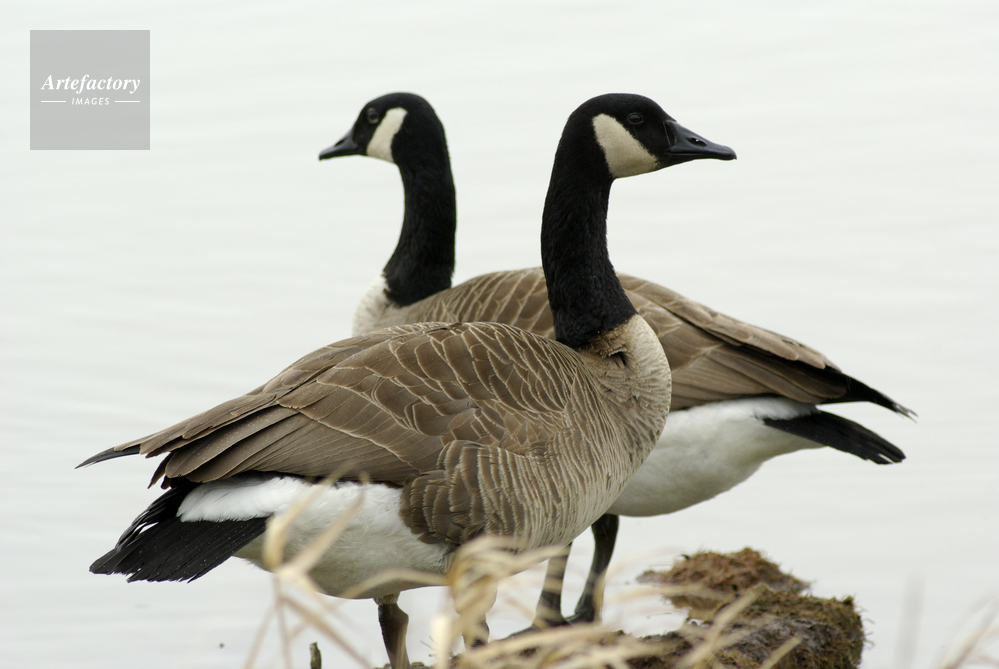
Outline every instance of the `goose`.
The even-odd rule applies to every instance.
[[[507,537],[518,550],[567,545],[610,507],[651,450],[664,425],[670,402],[670,373],[661,344],[627,298],[608,259],[605,222],[613,179],[650,172],[691,160],[730,157],[731,151],[686,137],[656,103],[639,95],[611,94],[589,99],[569,116],[557,149],[542,217],[542,257],[555,336],[549,339],[504,323],[436,322],[396,326],[340,341],[306,355],[260,387],[152,435],[111,448],[84,461],[84,466],[131,454],[161,458],[151,480],[167,490],[133,521],[112,550],[92,563],[92,573],[128,575],[130,581],[186,581],[201,577],[233,555],[265,568],[261,540],[267,521],[312,490],[319,496],[291,525],[285,551],[293,555],[356,503],[361,507],[309,573],[327,595],[375,599],[385,648],[393,669],[409,667],[405,639],[408,616],[397,606],[400,591],[421,586],[409,577],[369,581],[387,570],[407,569],[433,574],[445,574],[457,549],[480,535]],[[339,477],[332,487],[316,481],[335,474]]]
[[[655,331],[669,361],[673,376],[671,415],[652,453],[621,495],[592,527],[595,548],[590,571],[574,615],[567,619],[561,615],[561,585],[566,559],[552,558],[533,627],[593,621],[598,613],[593,592],[613,553],[620,516],[650,516],[673,513],[713,498],[748,479],[766,460],[795,451],[827,446],[878,464],[898,463],[905,458],[903,451],[860,424],[819,409],[817,405],[847,402],[871,402],[905,416],[915,416],[909,409],[843,372],[821,353],[790,338],[736,320],[652,282],[617,273],[628,298]],[[548,337],[555,336],[544,274],[539,267],[480,275],[452,288],[450,282],[454,266],[455,196],[444,128],[428,101],[412,93],[393,93],[369,101],[345,136],[319,154],[320,160],[353,155],[369,155],[397,165],[405,192],[404,218],[397,248],[362,299],[353,318],[355,335],[383,326],[431,320],[501,321]],[[684,129],[671,125],[678,138],[684,136]],[[706,141],[689,133],[691,142]]]

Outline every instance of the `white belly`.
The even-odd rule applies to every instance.
[[[442,545],[422,543],[403,523],[399,514],[400,490],[379,484],[341,483],[334,487],[311,484],[294,477],[267,477],[247,476],[203,484],[190,493],[179,508],[181,520],[240,520],[286,512],[295,501],[317,487],[324,490],[291,525],[284,551],[286,561],[312,542],[363,497],[360,506],[343,531],[310,572],[310,576],[329,595],[338,596],[362,582],[389,570],[406,569],[442,575],[446,567],[446,554]],[[391,580],[353,595],[359,598],[376,597],[423,585],[408,580]],[[263,568],[263,537],[258,537],[235,554]]]
[[[820,447],[815,442],[766,426],[762,418],[787,419],[816,412],[815,406],[783,398],[753,398],[719,402],[669,413],[663,432],[652,452],[621,495],[609,509],[608,513],[627,516],[650,516],[672,513],[710,499],[747,479],[768,459],[797,450]]]

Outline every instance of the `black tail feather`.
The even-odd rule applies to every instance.
[[[822,404],[827,404],[851,402],[871,402],[904,416],[914,420],[917,414],[912,410],[896,402],[889,397],[856,379],[831,368],[827,368],[826,372],[837,375],[846,383],[847,389],[845,393],[838,398],[823,400]]]
[[[769,426],[836,449],[879,464],[888,464],[900,462],[905,459],[905,454],[898,448],[871,430],[853,421],[834,414],[820,411],[815,413],[788,419],[779,419],[765,418],[764,423]]]
[[[264,532],[267,518],[223,521],[181,521],[177,514],[181,502],[193,488],[193,483],[172,488],[156,500],[132,523],[119,540],[115,548],[94,562],[90,568],[90,572],[102,574],[127,574],[129,583],[137,580],[154,581],[189,581],[199,578],[219,565],[252,540]]]

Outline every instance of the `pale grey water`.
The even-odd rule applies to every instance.
[[[822,350],[847,371],[920,412],[917,424],[868,406],[842,409],[903,448],[910,458],[901,465],[879,468],[835,452],[806,452],[775,460],[744,485],[712,502],[671,517],[624,520],[617,554],[631,565],[611,582],[611,597],[647,565],[698,549],[762,548],[825,596],[855,595],[871,634],[864,667],[933,667],[979,603],[999,596],[999,459],[995,453],[999,276],[999,6],[992,2],[632,3],[309,3],[287,8],[258,3],[61,3],[5,3],[1,28],[2,196],[2,402],[0,664],[13,667],[240,667],[271,595],[268,576],[241,564],[228,564],[194,584],[130,584],[86,570],[157,493],[144,488],[153,463],[123,460],[76,472],[72,467],[92,453],[167,425],[255,386],[301,354],[347,335],[355,301],[390,254],[401,218],[401,190],[393,167],[361,158],[318,164],[316,154],[346,131],[365,100],[401,88],[429,98],[447,127],[459,194],[458,281],[484,271],[538,264],[538,222],[554,148],[567,113],[591,95],[619,90],[647,94],[688,127],[739,152],[737,163],[696,163],[615,184],[611,207],[611,253],[618,269],[656,280],[727,313],[800,339]],[[152,150],[145,152],[29,152],[27,79],[29,29],[150,29],[152,33]],[[372,603],[345,602],[346,628],[374,664],[384,662]],[[403,597],[414,619],[409,644],[414,659],[426,659],[429,619],[442,595],[426,589]],[[664,619],[624,603],[606,611],[639,632],[662,628]],[[495,616],[494,631],[502,635],[525,623],[509,613]],[[322,640],[329,666],[348,665]],[[589,540],[580,540],[579,560],[589,560]]]

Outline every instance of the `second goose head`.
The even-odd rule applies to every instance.
[[[411,93],[397,92],[378,97],[364,105],[353,126],[340,140],[320,153],[319,160],[345,156],[364,155],[388,161],[398,167],[404,186],[404,217],[397,248],[370,289],[366,301],[375,312],[390,306],[404,307],[450,287],[455,262],[454,243],[456,220],[456,204],[455,191],[444,129],[434,110],[424,98]]]
[[[365,155],[395,163],[404,172],[427,166],[446,166],[450,171],[448,154],[443,126],[429,103],[421,96],[410,93],[396,92],[373,99],[364,105],[353,126],[340,140],[320,153],[319,160],[343,156]]]

